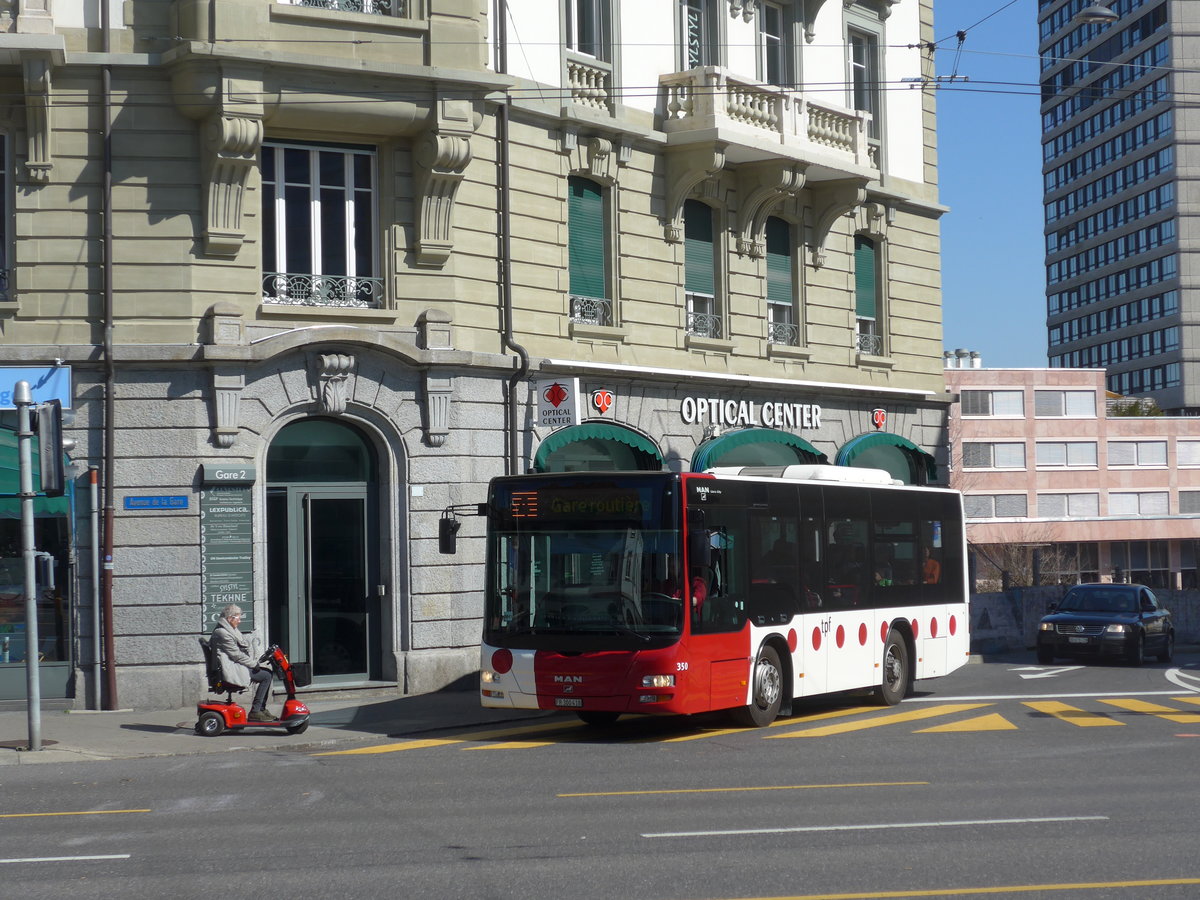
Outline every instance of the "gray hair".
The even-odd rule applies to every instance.
[[[242,610],[237,604],[229,604],[224,607],[221,612],[221,617],[227,619],[232,616],[237,615],[242,615]]]

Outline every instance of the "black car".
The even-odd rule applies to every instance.
[[[1120,658],[1139,666],[1147,653],[1154,653],[1160,662],[1169,662],[1173,655],[1175,635],[1170,612],[1160,604],[1151,590],[1143,585],[1096,583],[1073,586],[1040,622],[1037,634],[1037,658],[1040,663],[1052,663],[1056,657],[1101,657]]]

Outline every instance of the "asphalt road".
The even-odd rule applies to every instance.
[[[12,767],[0,785],[0,895],[17,898],[208,897],[223,895],[284,897],[578,898],[955,897],[985,896],[1166,898],[1200,896],[1195,814],[1200,746],[1200,659],[1181,654],[1172,666],[1036,666],[1031,656],[971,665],[945,679],[924,683],[898,708],[880,708],[852,698],[808,706],[766,730],[730,730],[720,718],[656,720],[630,718],[600,732],[563,717],[510,728],[400,736],[347,752],[245,751],[159,759]]]

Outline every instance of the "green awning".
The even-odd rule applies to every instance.
[[[819,451],[808,442],[788,432],[762,428],[745,428],[723,434],[700,444],[692,456],[691,471],[700,472],[718,466],[773,466],[801,464],[824,464],[828,462],[827,456]]]
[[[859,435],[846,443],[839,449],[835,461],[836,465],[883,468],[898,476],[895,465],[888,465],[888,450],[899,451],[908,468],[908,477],[900,479],[909,483],[924,484],[937,480],[937,466],[933,456],[909,440],[893,433],[881,431]]]
[[[564,427],[552,433],[539,445],[534,461],[533,467],[535,471],[546,471],[548,460],[551,455],[573,443],[588,441],[610,441],[617,442],[643,454],[660,467],[664,464],[662,454],[654,443],[639,433],[623,426],[602,422],[591,422],[578,425]]]
[[[0,519],[20,519],[20,499],[12,495],[20,492],[18,439],[15,431],[0,427]],[[34,517],[68,516],[70,507],[69,498],[65,496],[54,498],[37,497],[34,501]],[[38,439],[33,437],[31,448],[34,490],[40,483],[40,472],[38,448]]]

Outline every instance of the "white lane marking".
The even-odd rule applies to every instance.
[[[655,833],[642,833],[640,837],[647,838],[701,837],[826,832],[838,832],[918,828],[956,827],[982,825],[998,825],[1101,821],[1108,821],[1108,816],[1082,816],[1078,817],[1055,817],[969,820],[952,821],[821,826],[774,828]]]
[[[1083,668],[1083,666],[1062,666],[1049,668],[1034,666],[1008,669],[1011,672],[1024,673],[1029,672],[1033,674],[1020,674],[1021,679],[1036,679],[1053,677]]]
[[[1193,692],[1200,692],[1200,673],[1194,674],[1186,672],[1179,668],[1172,668],[1165,673],[1166,679],[1186,690]]]
[[[1021,694],[997,695],[961,696],[944,697],[940,696],[918,697],[908,697],[904,699],[903,704],[918,703],[939,703],[1016,700],[1080,699],[1087,698],[1115,697],[1170,696],[1178,693],[1178,689],[1167,691],[1103,692],[1083,693]]]
[[[16,858],[0,859],[0,864],[15,863],[67,862],[72,861],[89,861],[108,860],[129,859],[131,854],[115,854],[113,855],[91,855],[52,857]]]

